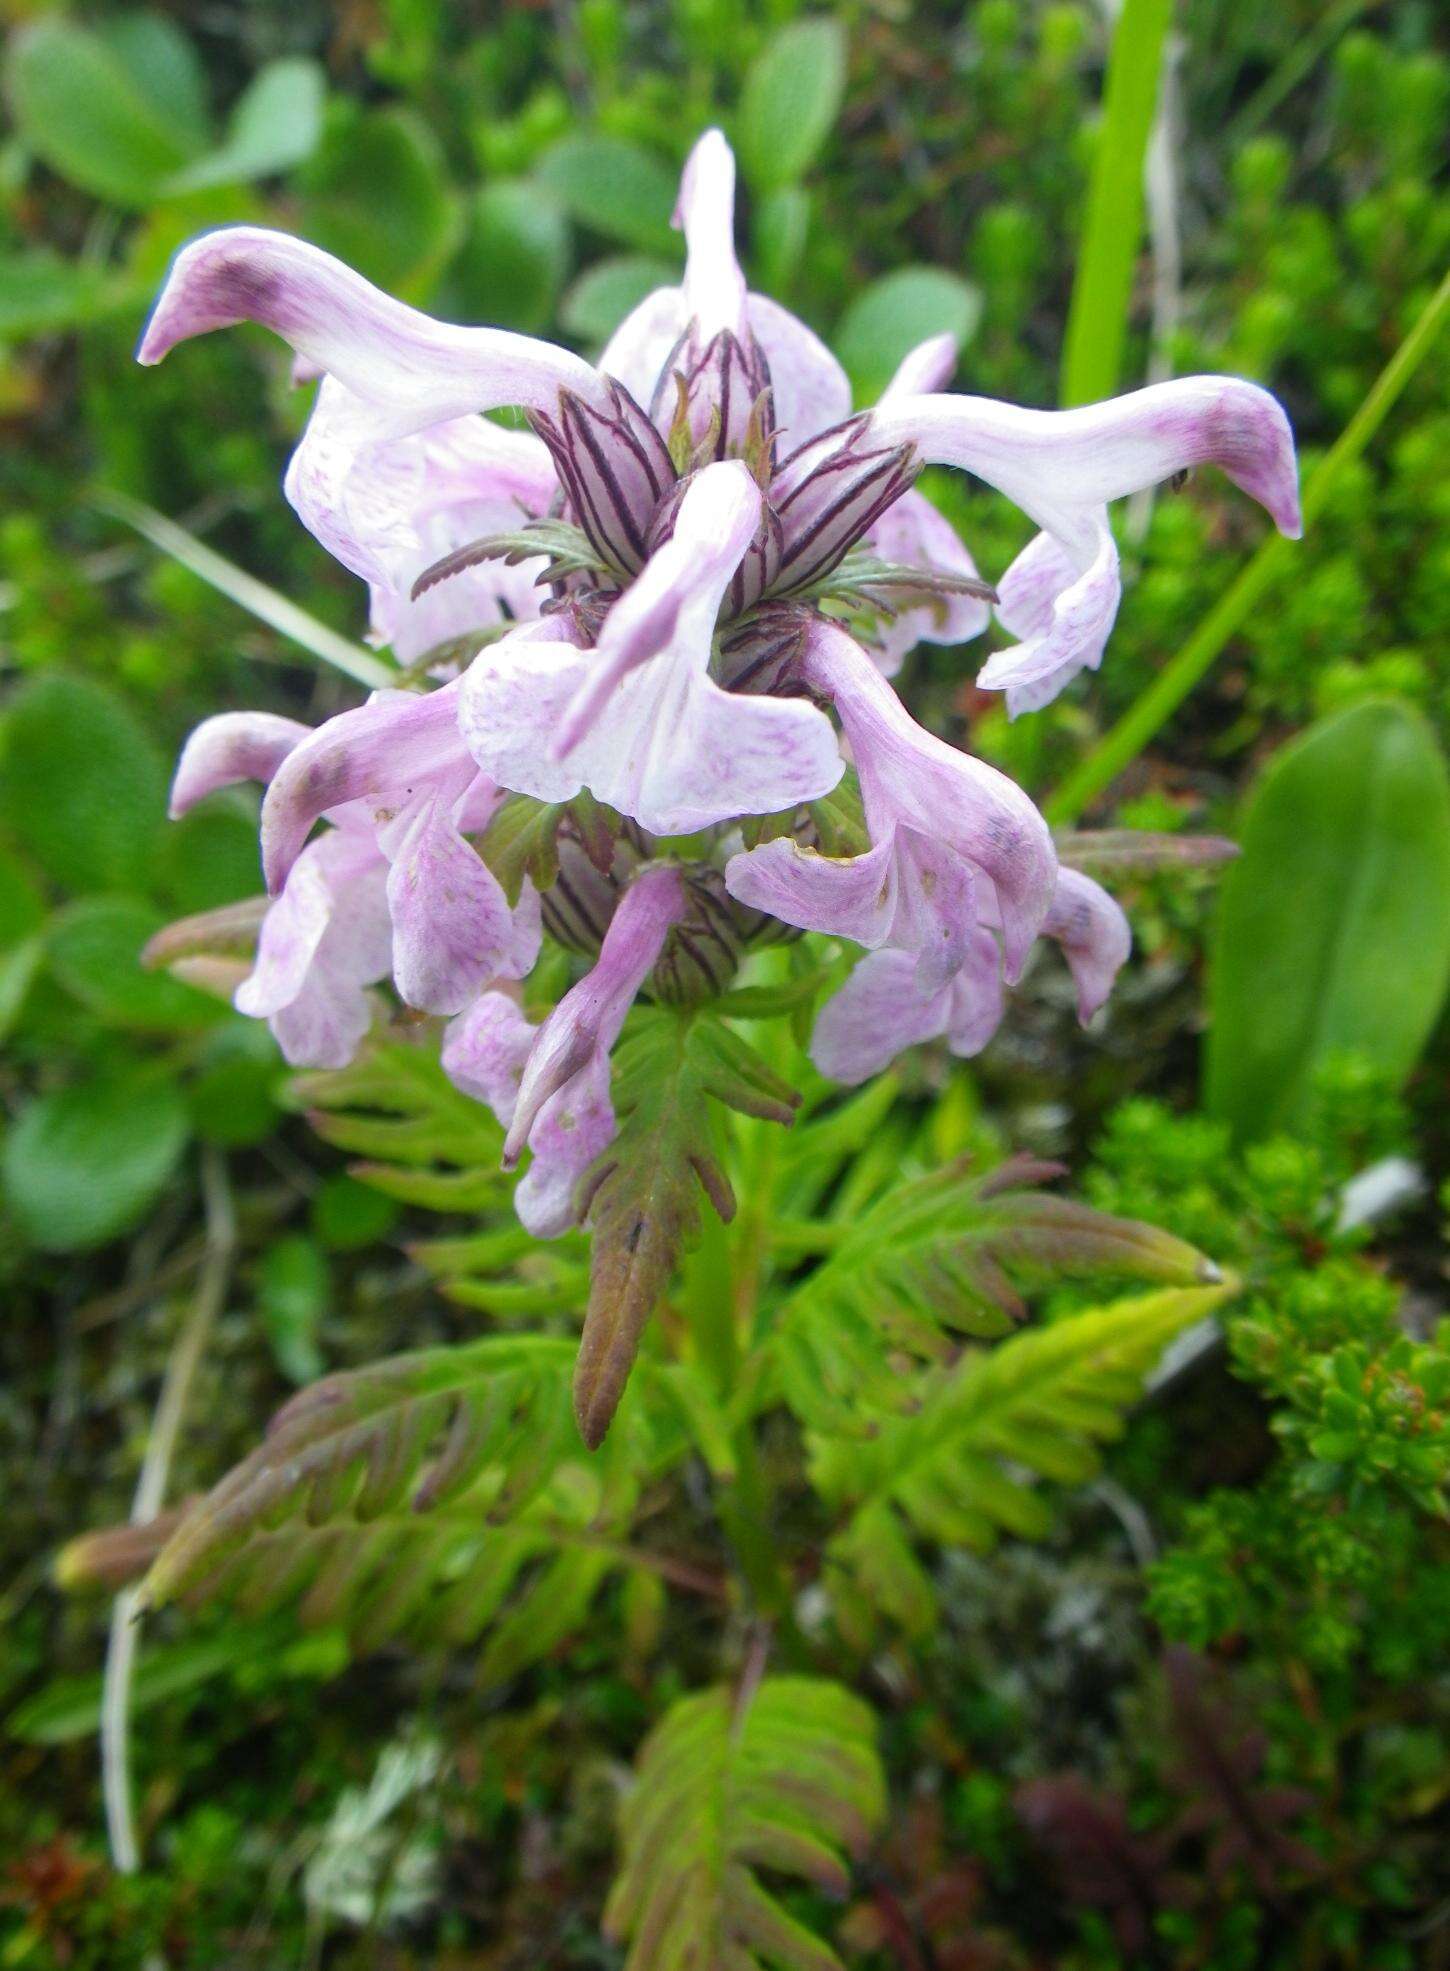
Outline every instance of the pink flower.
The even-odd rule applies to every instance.
[[[1049,831],[1031,801],[1003,774],[944,743],[915,724],[869,657],[839,627],[820,621],[810,630],[800,668],[804,679],[832,702],[852,746],[872,848],[860,856],[826,858],[786,835],[730,859],[726,882],[735,898],[798,926],[851,938],[871,950],[888,946],[911,953],[922,990],[940,991],[967,963],[979,924],[989,920],[1000,929],[1007,976],[1016,979],[1051,904],[1057,865]]]
[[[821,1009],[812,1037],[811,1056],[819,1070],[832,1079],[854,1085],[884,1070],[899,1053],[924,1041],[945,1036],[951,1053],[967,1058],[980,1052],[996,1032],[1005,1008],[998,942],[987,927],[977,926],[968,939],[963,964],[944,986],[923,985],[911,953],[894,948],[871,952],[858,963],[845,984]],[[1042,926],[1044,934],[1060,944],[1077,984],[1079,1016],[1085,1025],[1104,1002],[1131,947],[1131,933],[1121,909],[1096,883],[1076,870],[1059,869],[1053,901]]]
[[[767,812],[820,796],[838,781],[843,766],[829,721],[806,701],[726,691],[710,675],[712,641],[722,598],[759,523],[762,497],[742,463],[709,463],[692,478],[679,505],[672,532],[609,612],[593,650],[545,640],[544,630],[512,636],[482,651],[462,683],[462,731],[477,764],[498,783],[547,801],[567,800],[583,787],[656,834],[688,833],[748,813]]]
[[[984,689],[1005,689],[1011,714],[1045,705],[1081,668],[1098,666],[1121,597],[1117,553],[1108,524],[1107,502],[1204,463],[1215,463],[1268,511],[1282,533],[1297,538],[1301,525],[1292,435],[1283,409],[1270,394],[1237,378],[1202,376],[1152,386],[1107,403],[1057,413],[1023,409],[980,398],[929,393],[889,395],[871,416],[878,443],[911,445],[923,460],[967,469],[1005,493],[1043,528],[999,583],[1001,620],[1022,642],[990,658],[977,680]]]
[[[540,1027],[532,1027],[510,999],[498,992],[486,993],[449,1025],[442,1064],[456,1086],[488,1104],[506,1125],[505,1162],[511,1167],[528,1146],[531,1163],[515,1194],[521,1222],[538,1237],[555,1237],[578,1220],[573,1198],[580,1178],[613,1139],[615,1124],[610,1092],[610,1052],[639,989],[659,959],[670,930],[686,913],[685,887],[677,869],[657,865],[641,871],[619,901],[593,969],[565,995]]]

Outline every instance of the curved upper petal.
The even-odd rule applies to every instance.
[[[1059,871],[1056,892],[1044,926],[1045,934],[1060,943],[1071,969],[1077,990],[1079,1015],[1084,1025],[1108,998],[1117,975],[1131,952],[1132,937],[1127,918],[1118,904],[1100,885],[1081,872],[1064,866]]]
[[[298,721],[265,712],[221,713],[203,721],[188,737],[181,752],[170,792],[169,813],[175,820],[211,792],[243,780],[270,781],[283,760],[300,743],[309,737],[311,729]]]
[[[705,343],[722,329],[739,336],[745,324],[746,284],[734,248],[735,159],[720,129],[710,129],[695,142],[684,167],[673,223],[685,233],[686,266],[682,290],[686,313]]]
[[[1283,408],[1269,392],[1232,376],[1200,376],[1153,385],[1107,402],[1065,411],[1025,409],[979,397],[933,394],[887,400],[872,413],[872,433],[883,443],[912,443],[925,461],[953,465],[972,472],[1005,493],[1044,528],[1074,544],[1083,508],[1095,508],[1200,464],[1215,463],[1268,511],[1281,532],[1296,538],[1302,528],[1292,434]]]
[[[373,437],[400,436],[474,412],[508,405],[550,411],[564,388],[593,400],[602,398],[603,385],[595,369],[573,353],[512,331],[441,323],[388,295],[330,254],[282,232],[238,225],[202,235],[178,252],[142,338],[137,357],[144,364],[158,363],[180,340],[248,320],[263,324],[288,342],[295,352],[346,388],[368,410]]]
[[[939,392],[945,389],[957,366],[959,351],[957,336],[944,331],[918,344],[901,361],[878,401],[883,403],[907,397]]]

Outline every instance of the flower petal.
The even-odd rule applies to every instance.
[[[721,329],[740,336],[745,323],[746,285],[734,248],[735,158],[721,131],[713,128],[696,141],[685,164],[673,223],[686,234],[686,269],[682,288],[686,311],[703,343],[710,341]]]
[[[880,842],[892,828],[907,827],[929,842],[951,850],[990,884],[1000,919],[1009,980],[1017,977],[1051,903],[1056,873],[1056,857],[1048,827],[1029,798],[1006,775],[946,744],[916,724],[865,652],[838,626],[821,621],[811,629],[801,667],[804,678],[832,699],[852,747],[873,842]]]
[[[205,720],[189,735],[179,759],[170,794],[169,814],[175,820],[212,792],[245,779],[267,783],[293,748],[310,736],[310,728],[295,720],[264,712],[223,713]]]
[[[914,444],[924,459],[968,469],[1009,496],[1044,528],[1072,545],[1079,537],[1083,508],[1095,508],[1202,463],[1215,463],[1268,511],[1283,534],[1298,536],[1301,526],[1292,435],[1283,408],[1268,392],[1234,377],[1202,376],[1154,385],[1107,402],[1056,413],[1020,408],[983,398],[934,394],[890,400],[871,414],[876,442]]]
[[[467,754],[457,727],[458,687],[456,682],[422,695],[390,690],[377,692],[362,706],[329,719],[289,754],[273,778],[262,807],[261,834],[263,868],[270,891],[279,890],[319,814],[357,799],[381,807],[401,807],[422,784],[467,765]]]
[[[593,968],[563,996],[541,1027],[523,1074],[504,1150],[506,1166],[516,1161],[546,1104],[597,1055],[607,1057],[638,990],[657,961],[671,927],[685,915],[688,906],[683,881],[676,866],[658,865],[643,869],[620,900]]]
[[[851,411],[851,386],[843,368],[825,344],[808,326],[771,298],[752,293],[747,304],[747,321],[764,353],[770,370],[777,430],[793,445],[798,445],[846,418]]]
[[[1094,552],[1083,568],[1052,534],[1038,534],[1016,558],[1000,582],[999,619],[1023,641],[989,657],[976,679],[979,689],[1006,691],[1009,717],[1048,704],[1082,669],[1099,667],[1122,594],[1117,549],[1102,509],[1097,523]]]
[[[182,339],[245,321],[261,322],[368,408],[372,438],[401,436],[472,412],[509,405],[550,411],[563,387],[592,398],[602,391],[599,376],[583,359],[553,345],[506,330],[441,323],[387,295],[331,255],[282,232],[241,225],[211,232],[185,246],[176,257],[137,351],[141,363],[154,364]]]
[[[503,1126],[509,1123],[515,1107],[520,1077],[538,1031],[512,998],[501,992],[485,991],[449,1023],[444,1032],[440,1060],[445,1074],[462,1092],[487,1105]]]
[[[1085,1025],[1108,998],[1117,974],[1131,952],[1132,938],[1127,918],[1118,904],[1101,886],[1080,871],[1062,866],[1059,871],[1056,892],[1044,926],[1045,934],[1059,942],[1069,963],[1077,989],[1079,1017]]]
[[[518,963],[514,917],[500,884],[476,850],[460,833],[452,813],[456,798],[448,785],[420,794],[379,836],[390,863],[387,892],[393,927],[393,972],[399,994],[407,1004],[432,1013],[458,1013],[490,978]],[[523,969],[529,969],[537,952],[540,933],[536,903],[533,912],[535,935]]]
[[[860,960],[840,990],[827,1001],[815,1021],[809,1056],[820,1072],[835,1081],[854,1086],[879,1074],[905,1049],[945,1033],[950,1014],[951,988],[922,992],[915,982],[915,962],[910,952],[888,949],[869,952]]]
[[[607,1053],[599,1052],[540,1109],[529,1136],[531,1163],[515,1191],[514,1202],[520,1222],[534,1237],[556,1238],[578,1222],[574,1199],[579,1180],[614,1138],[615,1120],[610,1091],[610,1066]]]
[[[333,830],[300,855],[282,895],[271,907],[262,925],[255,967],[236,991],[234,1002],[240,1012],[268,1019],[288,1062],[294,1066],[341,1067],[351,1060],[372,1019],[365,988],[388,976],[392,939],[386,898],[383,859],[369,841],[348,831]]]
[[[958,338],[949,332],[944,332],[926,340],[910,351],[902,360],[878,401],[883,402],[943,391],[956,369],[959,355]]]
[[[893,868],[895,839],[889,836],[859,857],[831,858],[802,845],[789,835],[733,855],[726,864],[725,881],[730,894],[741,902],[793,926],[850,939],[872,949],[886,943],[894,914]]]

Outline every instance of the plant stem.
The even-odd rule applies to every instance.
[[[1111,395],[1119,383],[1135,263],[1142,231],[1145,156],[1158,98],[1163,51],[1174,0],[1123,0],[1114,31],[1105,85],[1103,122],[1097,145],[1068,320],[1060,395],[1064,407],[1083,404]]]
[[[400,675],[392,666],[337,633],[278,591],[241,569],[173,520],[118,491],[103,488],[92,495],[92,503],[103,512],[126,525],[263,623],[369,689],[396,684]]]
[[[1136,759],[1208,671],[1293,553],[1293,544],[1276,535],[1266,540],[1178,653],[1130,709],[1078,765],[1044,807],[1048,819],[1057,826],[1074,821],[1093,800]],[[1450,313],[1450,277],[1448,273],[1338,439],[1306,482],[1302,504],[1306,525],[1322,510],[1341,470],[1360,456],[1428,352]]]
[[[170,1356],[133,1503],[132,1524],[152,1521],[161,1510],[174,1452],[194,1378],[227,1292],[235,1244],[235,1219],[224,1159],[214,1148],[202,1152],[202,1188],[206,1222],[207,1251],[197,1293]],[[140,1864],[129,1763],[129,1718],[131,1690],[140,1638],[139,1587],[131,1586],[119,1593],[114,1603],[104,1675],[100,1731],[103,1793],[113,1865],[121,1873],[134,1873]]]

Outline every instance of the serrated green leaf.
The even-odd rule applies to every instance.
[[[873,1428],[881,1416],[918,1402],[918,1384],[902,1370],[903,1360],[937,1364],[953,1357],[961,1337],[992,1338],[1006,1334],[1027,1312],[1020,1288],[1054,1277],[1090,1276],[1197,1284],[1218,1279],[1217,1269],[1194,1248],[1155,1227],[1111,1216],[1039,1189],[1058,1169],[1020,1157],[978,1176],[965,1158],[925,1176],[889,1184],[871,1204],[840,1222],[825,1259],[786,1297],[770,1345],[786,1400],[807,1423],[849,1434]]]
[[[839,1684],[807,1677],[773,1677],[738,1695],[723,1686],[678,1701],[647,1739],[639,1757],[637,1781],[621,1812],[621,1866],[604,1914],[606,1933],[631,1943],[625,1971],[688,1964],[700,1971],[841,1971],[836,1954],[764,1888],[756,1869],[793,1877],[839,1899],[849,1890],[848,1858],[859,1857],[885,1815],[885,1791],[871,1713]]]
[[[1409,1074],[1438,1016],[1450,984],[1450,777],[1432,732],[1417,714],[1397,702],[1370,701],[1321,722],[1277,757],[1252,796],[1242,831],[1242,855],[1226,873],[1213,951],[1206,1093],[1209,1108],[1247,1138],[1289,1126],[1302,1117],[1316,1071],[1335,1053],[1354,1052],[1397,1080]]]
[[[590,1294],[574,1383],[576,1416],[585,1442],[593,1449],[603,1440],[627,1380],[645,1326],[672,1276],[680,1255],[699,1236],[701,1191],[724,1220],[734,1215],[734,1197],[719,1159],[709,1097],[745,1114],[788,1123],[794,1108],[794,1093],[741,1038],[711,1016],[660,1009],[645,1010],[616,1054],[614,1099],[618,1124],[615,1139],[580,1187],[589,1207],[592,1236]]]
[[[834,1563],[859,1573],[894,1601],[896,1617],[920,1626],[922,1576],[901,1577],[902,1538],[988,1550],[1004,1534],[1040,1539],[1051,1523],[1047,1505],[1033,1488],[1033,1477],[1061,1484],[1081,1484],[1098,1466],[1097,1444],[1118,1434],[1148,1375],[1174,1336],[1211,1314],[1236,1288],[1225,1285],[1168,1289],[1071,1316],[945,1365],[919,1385],[911,1413],[882,1419],[870,1437],[817,1434],[811,1445],[813,1479],[826,1500],[850,1509],[846,1525],[829,1550]]]

